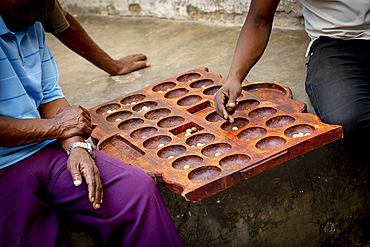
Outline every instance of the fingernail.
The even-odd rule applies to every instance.
[[[151,66],[151,65],[148,61],[146,64],[147,67]]]
[[[224,119],[227,119],[227,117],[228,116],[224,115]]]
[[[74,180],[74,184],[75,186],[79,186],[81,184],[81,180]]]
[[[100,208],[100,204],[96,204],[96,208],[99,209]]]

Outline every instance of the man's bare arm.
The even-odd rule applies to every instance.
[[[112,75],[121,75],[126,74],[138,69],[147,67],[151,64],[145,61],[147,57],[142,54],[135,54],[115,60],[112,58],[93,41],[83,28],[77,21],[74,17],[67,13],[66,18],[70,25],[70,27],[64,31],[59,33],[54,34],[60,41],[72,50],[92,63],[96,66],[103,70]]]
[[[50,103],[40,106],[39,110],[42,115],[42,119],[20,119],[4,116],[0,116],[0,132],[1,146],[6,147],[22,145],[32,143],[40,142],[53,139],[66,139],[73,136],[84,136],[88,137],[92,131],[91,126],[91,119],[88,112],[81,107],[77,106],[69,107],[69,105],[65,99],[59,99]],[[43,108],[49,108],[48,113],[44,113]]]
[[[236,47],[235,52],[227,79],[223,87],[217,92],[215,96],[216,110],[218,114],[233,122],[233,119],[227,111],[226,104],[231,108],[235,108],[237,98],[241,92],[241,83],[247,75],[252,67],[254,66],[262,55],[268,43],[275,11],[279,3],[279,0],[252,0],[249,12],[240,34]]]

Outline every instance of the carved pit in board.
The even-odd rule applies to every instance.
[[[235,118],[233,123],[227,121],[221,125],[221,129],[225,130],[226,131],[235,131],[243,128],[248,125],[249,121],[248,119],[242,118]]]
[[[98,145],[98,149],[106,153],[108,153],[114,157],[119,158],[126,162],[127,163],[131,163],[136,160],[136,159],[145,155],[145,152],[140,149],[121,136],[117,134],[117,135],[112,136],[103,141]]]
[[[229,153],[232,148],[232,147],[230,144],[226,143],[214,143],[216,144],[212,144],[202,149],[201,152],[204,155],[208,157],[216,157]]]
[[[144,122],[144,120],[140,118],[133,118],[124,121],[118,125],[118,129],[125,131],[131,130],[137,128],[143,124]]]
[[[214,86],[209,88],[208,88],[203,91],[203,94],[208,95],[215,95],[217,91],[222,87],[220,86]]]
[[[269,136],[271,137],[267,137],[260,140],[256,143],[256,148],[260,150],[266,151],[270,151],[278,148],[282,146],[286,143],[286,140],[284,138],[277,136]]]
[[[190,172],[188,176],[189,180],[193,181],[194,182],[201,182],[210,180],[215,178],[221,174],[221,169],[215,166],[203,166],[205,167],[201,167],[197,168]]]
[[[295,118],[292,117],[287,115],[282,115],[284,116],[277,116],[273,118],[272,118],[266,122],[266,124],[268,127],[275,128],[284,127],[291,124],[295,122]]]
[[[162,119],[157,124],[157,125],[162,128],[169,128],[174,127],[178,125],[179,125],[185,121],[185,118],[184,118],[180,116],[173,116]]]
[[[293,126],[285,130],[284,134],[289,137],[293,137],[295,135],[299,135],[297,134],[302,133],[304,136],[312,134],[315,130],[316,129],[312,126],[307,124],[301,124],[299,125]]]
[[[227,169],[235,169],[244,167],[245,165],[249,163],[251,159],[248,155],[242,154],[234,154],[221,159],[219,163],[222,168]]]
[[[267,133],[267,130],[263,128],[259,127],[250,127],[252,128],[248,128],[240,132],[237,136],[237,138],[243,141],[249,141],[253,140],[258,139],[263,136]]]
[[[177,81],[184,82],[190,82],[195,80],[201,77],[201,75],[197,73],[187,73],[182,75],[177,78]]]
[[[141,94],[136,94],[134,95],[133,95],[126,97],[121,100],[121,104],[124,105],[133,105],[145,99],[146,97],[145,95]]]
[[[166,108],[159,108],[161,109],[152,110],[146,113],[144,116],[146,119],[153,120],[161,119],[171,114],[171,110]]]
[[[153,91],[159,93],[163,92],[168,91],[176,86],[176,83],[172,82],[164,82],[160,84],[159,84],[152,88]]]
[[[250,112],[248,116],[251,118],[268,118],[276,114],[277,110],[271,107],[262,107],[264,108],[259,108],[254,110]]]
[[[185,95],[189,92],[189,90],[185,88],[177,88],[179,89],[175,89],[168,92],[164,95],[165,98],[172,99],[181,97]]]
[[[112,103],[114,104],[110,104],[99,107],[96,111],[97,114],[102,115],[111,114],[113,112],[117,111],[120,107],[120,105],[116,103]]]
[[[250,110],[258,106],[261,103],[257,100],[242,100],[237,103],[236,110],[241,111]]]
[[[137,112],[146,111],[152,110],[154,108],[158,105],[158,103],[154,101],[148,101],[140,103],[136,105],[132,108],[132,109]],[[147,109],[149,110],[146,110]]]
[[[172,138],[166,135],[161,135],[153,137],[152,137],[146,140],[143,144],[144,147],[148,149],[154,149],[161,148],[162,145],[165,146],[168,144],[172,141]]]
[[[201,101],[202,99],[202,97],[198,95],[190,95],[180,99],[177,103],[178,105],[183,106],[190,106],[195,104]]]
[[[153,127],[144,127],[139,129],[138,129],[134,131],[130,134],[130,137],[134,139],[145,139],[153,135],[158,131],[157,128]]]
[[[178,170],[186,170],[194,168],[199,165],[203,162],[203,158],[199,156],[195,155],[186,155],[188,156],[184,156],[177,159],[172,163],[173,168],[177,169]]]
[[[128,118],[131,117],[132,113],[131,111],[119,111],[117,112],[117,111],[107,117],[106,120],[109,122],[118,122],[120,121]]]
[[[158,151],[157,156],[163,159],[172,159],[181,155],[185,153],[187,148],[181,145],[172,145],[170,146],[165,147]]]
[[[202,79],[204,80],[199,80],[190,84],[190,87],[193,88],[205,88],[213,84],[214,82],[213,80],[209,79]]]
[[[225,119],[223,118],[215,112],[212,113],[206,116],[206,120],[210,122],[218,122],[225,121]]]
[[[190,137],[186,140],[186,144],[192,147],[203,146],[208,144],[214,142],[215,138],[216,137],[212,134],[208,133],[203,133],[201,134],[197,134]]]
[[[183,125],[177,127],[169,131],[171,133],[175,136],[180,137],[178,138],[183,138],[187,137],[186,134],[186,133],[190,133],[192,135],[199,132],[200,131],[204,129],[203,127],[198,124],[194,122],[190,122]],[[185,132],[189,129],[193,129],[191,128],[196,128],[196,131],[189,132]]]
[[[287,97],[289,93],[286,89],[274,83],[270,83],[266,82],[268,83],[252,83],[243,87],[243,90],[262,99],[272,101],[274,102],[277,99],[283,99]]]

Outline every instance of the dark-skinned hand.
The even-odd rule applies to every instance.
[[[73,182],[75,186],[80,186],[82,182],[82,177],[84,177],[86,182],[88,186],[88,195],[90,202],[92,202],[94,209],[99,209],[100,205],[103,201],[103,189],[100,176],[100,173],[94,161],[86,150],[82,148],[78,147],[73,149],[72,149],[69,157],[67,163],[67,167],[71,174]]]
[[[234,121],[234,117],[233,119],[232,114],[235,112],[237,103],[237,99],[241,93],[242,89],[241,83],[237,81],[227,80],[223,86],[218,90],[214,98],[215,102],[215,105],[217,114],[224,118],[224,119],[230,121],[232,124]]]
[[[89,137],[92,131],[92,127],[90,114],[87,110],[80,106],[75,105],[67,108],[62,108],[51,118],[58,133],[58,139],[66,139],[75,136],[82,136],[85,140]]]
[[[142,68],[149,67],[150,63],[146,61],[145,61],[147,57],[145,55],[141,54],[133,54],[116,60],[117,68],[119,69],[113,73],[110,74],[113,75],[123,75]]]

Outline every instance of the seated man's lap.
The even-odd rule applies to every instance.
[[[0,198],[2,206],[0,218],[0,232],[9,232],[9,226],[14,225],[18,226],[13,233],[13,238],[26,242],[30,239],[34,241],[40,241],[38,246],[43,246],[42,242],[45,241],[47,247],[55,240],[57,235],[57,221],[54,211],[60,211],[84,223],[99,227],[99,218],[106,219],[113,217],[121,213],[121,218],[110,222],[110,227],[114,227],[114,224],[121,224],[125,221],[130,221],[137,217],[137,212],[134,208],[138,206],[138,202],[157,193],[153,180],[142,170],[128,165],[100,151],[96,151],[96,163],[100,171],[104,190],[104,199],[100,209],[94,210],[88,199],[87,185],[84,181],[79,187],[74,186],[70,173],[66,165],[68,157],[66,153],[56,141],[35,154],[15,164],[0,170],[0,187],[2,191]],[[9,241],[12,234],[6,234]],[[1,227],[6,227],[7,231],[2,231]],[[29,236],[23,235],[27,232]]]
[[[344,136],[350,140],[355,140],[361,136],[370,135],[370,53],[370,41],[362,40],[336,40],[322,37],[314,43],[311,52],[310,59],[307,65],[306,89],[316,113],[321,119],[325,123],[341,125],[344,129]]]

